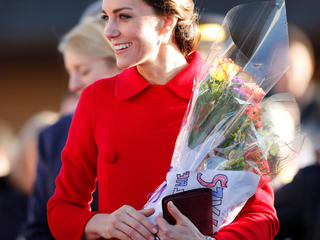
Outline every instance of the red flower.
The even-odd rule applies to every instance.
[[[270,170],[268,161],[263,157],[261,149],[257,147],[251,148],[253,149],[249,149],[245,155],[246,162],[247,161],[255,162],[262,175],[266,175],[270,173]]]

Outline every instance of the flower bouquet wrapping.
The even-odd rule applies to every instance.
[[[290,139],[283,139],[274,129],[273,123],[267,114],[271,107],[273,102],[290,102],[294,100],[286,95],[266,99],[265,96],[286,71],[288,67],[288,36],[285,6],[284,0],[277,0],[240,5],[230,10],[224,19],[221,30],[226,35],[223,43],[213,42],[205,65],[201,74],[195,80],[193,94],[178,137],[176,143],[170,169],[164,182],[160,186],[151,196],[145,207],[154,207],[157,211],[151,218],[161,212],[161,201],[165,196],[196,188],[212,188],[212,216],[213,232],[217,231],[223,226],[233,221],[236,216],[249,198],[254,194],[262,176],[272,176],[277,174],[284,161],[288,159],[296,153],[300,143],[294,133]]]

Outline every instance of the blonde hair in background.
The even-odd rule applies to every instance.
[[[15,137],[13,132],[9,125],[2,121],[0,121],[0,177],[2,177],[6,176],[10,173],[12,157],[14,148],[15,141]]]
[[[29,195],[31,193],[36,174],[36,169],[38,157],[38,152],[37,148],[38,138],[40,131],[46,127],[53,124],[58,120],[59,114],[49,111],[45,111],[38,113],[28,119],[21,129],[18,135],[16,144],[12,163],[12,167],[10,175],[10,181],[17,187],[25,193]]]
[[[114,52],[109,42],[104,35],[104,22],[96,17],[87,17],[63,36],[58,46],[59,51],[63,54],[66,49],[71,51],[84,56],[94,58],[104,58],[115,63]]]

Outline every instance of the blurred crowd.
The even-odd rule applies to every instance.
[[[69,76],[69,91],[62,100],[59,112],[45,111],[37,113],[25,122],[18,134],[14,134],[8,122],[0,121],[0,239],[37,239],[29,228],[38,224],[30,212],[34,210],[35,199],[33,195],[37,190],[34,186],[37,181],[50,181],[41,178],[39,158],[46,154],[39,144],[49,144],[48,140],[41,143],[41,136],[60,133],[61,146],[56,145],[55,155],[58,159],[65,142],[72,115],[82,90],[86,86],[99,78],[111,76],[119,72],[115,64],[115,60],[111,49],[103,40],[103,27],[99,17],[101,11],[99,7],[101,3],[97,2],[86,9],[77,26],[64,35],[59,45],[59,50],[64,58],[64,63]],[[280,222],[280,230],[276,239],[283,240],[306,239],[313,240],[320,239],[320,164],[320,94],[319,79],[315,79],[314,74],[317,67],[314,50],[309,36],[301,29],[296,26],[289,26],[290,58],[290,67],[285,75],[272,89],[272,94],[288,92],[295,96],[296,102],[289,105],[274,106],[274,119],[280,126],[279,131],[285,131],[284,134],[298,131],[303,137],[303,141],[296,155],[285,163],[279,174],[273,181],[275,196],[275,204]],[[202,31],[214,32],[221,23],[222,16],[213,14],[202,16],[200,23],[203,27]],[[211,40],[210,36],[204,35],[199,49],[205,58]],[[58,172],[61,163],[54,170],[52,181]],[[101,34],[94,39],[86,38],[95,34]],[[53,189],[49,189],[48,194],[53,193]],[[46,183],[54,186],[54,182]]]

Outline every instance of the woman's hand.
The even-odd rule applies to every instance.
[[[84,239],[89,240],[99,239],[102,238],[106,239],[115,238],[123,240],[154,240],[154,234],[158,233],[158,228],[153,224],[150,221],[147,217],[152,215],[154,212],[153,208],[149,209],[145,209],[138,211],[130,206],[125,205],[120,208],[111,214],[97,214],[92,217],[87,223],[85,227],[84,234]]]
[[[205,238],[191,221],[179,211],[175,205],[174,205],[172,201],[168,202],[168,210],[170,214],[174,217],[176,221],[176,225],[172,225],[167,222],[161,215],[157,216],[155,220],[158,225],[159,229],[159,231],[157,234],[160,239],[161,240],[204,240]]]

